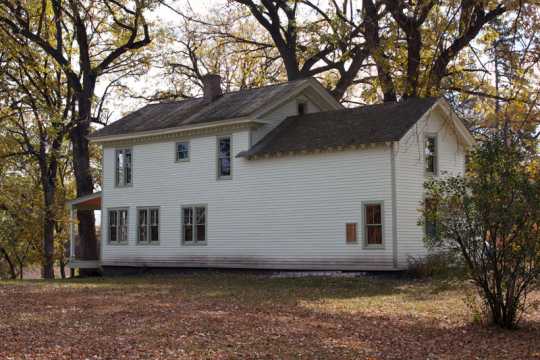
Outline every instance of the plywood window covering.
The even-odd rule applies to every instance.
[[[347,223],[346,226],[346,242],[349,243],[353,243],[357,242],[357,223]]]
[[[382,245],[382,208],[381,204],[377,203],[371,204],[364,204],[365,237],[367,246],[378,245]]]

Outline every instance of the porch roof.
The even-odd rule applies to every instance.
[[[96,192],[92,194],[84,196],[68,201],[66,204],[75,210],[101,210],[101,205],[102,191]]]

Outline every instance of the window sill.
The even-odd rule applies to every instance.
[[[223,180],[232,180],[232,176],[224,176],[222,177],[217,177],[217,179],[218,181]]]
[[[160,244],[160,242],[139,242],[138,241],[137,246],[159,246]]]
[[[373,244],[367,245],[369,244],[364,244],[363,249],[368,250],[385,250],[385,246],[383,244],[377,245]]]
[[[183,240],[182,245],[183,246],[207,246],[207,242],[206,241],[202,242],[184,242]]]
[[[129,245],[129,242],[107,242],[107,245],[116,246],[120,246]]]

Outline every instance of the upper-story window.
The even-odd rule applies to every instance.
[[[425,165],[425,170],[427,174],[436,175],[438,170],[437,167],[438,163],[437,154],[437,140],[436,136],[426,136],[425,139],[424,153]]]
[[[176,161],[178,162],[189,161],[190,157],[189,148],[190,150],[189,143],[190,142],[180,142],[176,143]]]
[[[297,105],[297,111],[298,115],[304,115],[306,112],[307,104],[304,102],[298,102]]]
[[[119,187],[132,185],[132,149],[116,149],[115,172],[115,185]]]
[[[218,138],[218,142],[217,167],[217,173],[218,171],[217,178],[220,179],[230,179],[232,175],[231,168],[231,137],[222,137]]]

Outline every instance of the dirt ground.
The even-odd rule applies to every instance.
[[[336,278],[332,277],[272,278],[266,275],[236,273],[198,272],[175,275],[154,275],[108,278],[74,279],[49,281],[35,280],[0,282],[0,359],[495,359],[540,359],[540,292],[533,293],[531,299],[535,304],[524,317],[519,330],[505,331],[477,323],[472,298],[473,290],[459,281],[442,280],[424,281],[374,276]]]

